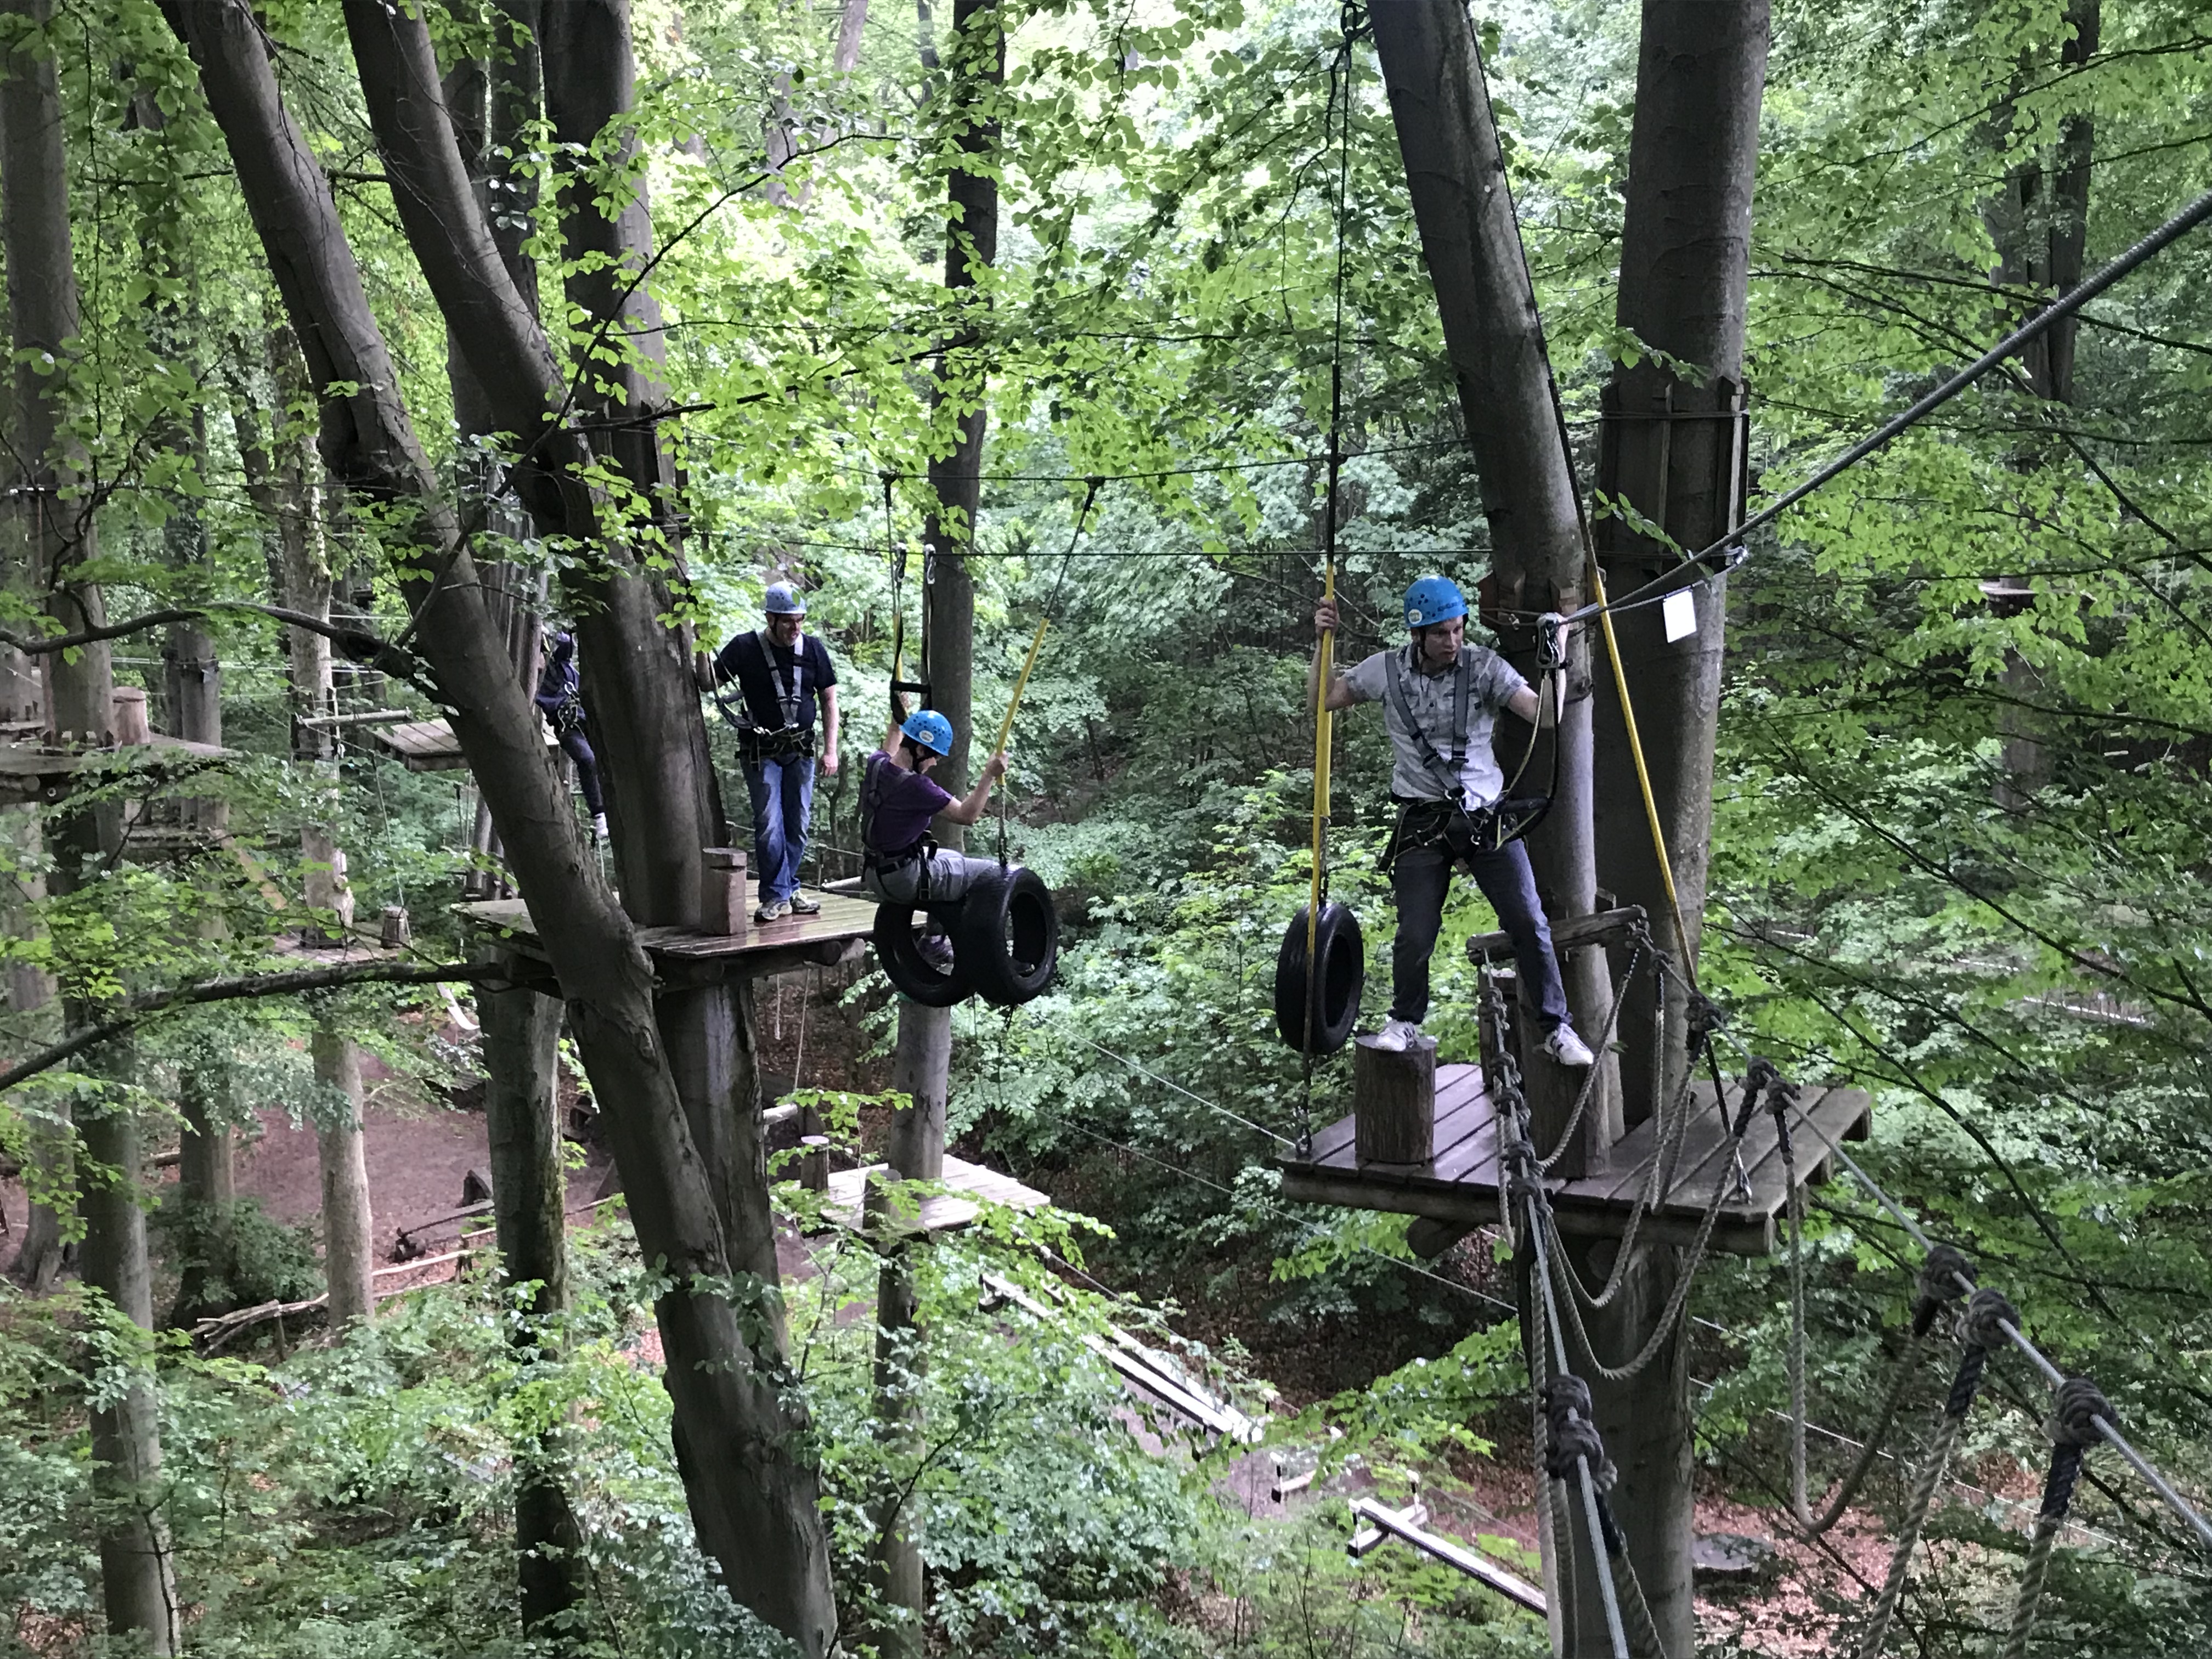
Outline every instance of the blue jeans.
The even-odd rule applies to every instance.
[[[1512,941],[1524,1006],[1533,1004],[1547,1031],[1571,1022],[1571,1015],[1548,927],[1525,848],[1516,841],[1494,852],[1475,853],[1464,862]],[[1393,950],[1393,1018],[1419,1024],[1426,1015],[1430,1000],[1430,961],[1437,939],[1452,869],[1452,858],[1442,845],[1432,844],[1400,852],[1392,872],[1399,926]]]
[[[753,866],[758,879],[758,903],[786,902],[799,886],[799,868],[807,842],[816,763],[811,757],[794,756],[786,759],[744,763],[753,818]]]

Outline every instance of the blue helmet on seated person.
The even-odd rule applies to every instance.
[[[1455,583],[1443,575],[1429,575],[1415,580],[1406,592],[1404,605],[1406,626],[1410,629],[1421,629],[1466,616],[1468,611],[1463,594]]]
[[[949,757],[955,740],[954,728],[948,719],[934,710],[921,709],[910,715],[901,726],[902,733],[909,742],[940,757]]]
[[[793,616],[803,617],[807,614],[806,606],[788,584],[778,583],[767,586],[763,599],[763,611],[769,616]]]

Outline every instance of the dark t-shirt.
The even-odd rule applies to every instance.
[[[714,659],[718,684],[735,680],[752,724],[763,731],[777,731],[788,725],[811,729],[818,717],[817,690],[837,684],[837,677],[825,645],[816,636],[802,634],[795,648],[769,644],[758,632],[736,635]],[[795,665],[799,668],[796,709],[790,702]]]
[[[934,817],[956,799],[925,775],[900,768],[880,749],[872,753],[866,763],[868,789],[863,799],[875,798],[876,805],[872,824],[863,826],[863,840],[885,856],[896,857],[908,851],[924,838]]]

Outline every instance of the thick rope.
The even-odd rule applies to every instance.
[[[2041,1505],[2026,1560],[2008,1636],[2000,1659],[2026,1659],[2053,1549],[2069,1510],[2086,1449],[2101,1437],[2096,1419],[2115,1417],[2108,1401],[2092,1382],[2077,1377],[2066,1380],[2057,1391],[2050,1428],[2054,1443]]]
[[[1630,985],[1641,969],[1649,949],[1648,933],[1638,939],[1628,967],[1614,987],[1613,996],[1598,1042],[1593,1048],[1598,1060],[1589,1067],[1584,1081],[1553,1153],[1538,1159],[1538,1170],[1547,1173],[1565,1156],[1572,1143],[1573,1135],[1595,1094],[1603,1072],[1602,1056],[1613,1038]]]
[[[1987,1288],[1975,1291],[1962,1317],[1960,1334],[1964,1347],[1928,1457],[1914,1485],[1887,1577],[1859,1645],[1859,1659],[1879,1659],[1933,1499],[1979,1386],[1990,1353],[2008,1341],[2002,1326],[2017,1322],[2018,1315],[2002,1293]]]
[[[1682,1314],[1728,1190],[1717,1179],[1672,1291],[1650,1339],[1638,1353],[1620,1366],[1608,1366],[1596,1355],[1572,1292],[1566,1297],[1567,1325],[1592,1370],[1609,1382],[1630,1382],[1648,1367],[1668,1342]],[[1733,1152],[1741,1142],[1761,1089],[1782,1082],[1770,1061],[1756,1058],[1747,1079],[1744,1094],[1723,1149]],[[1557,1273],[1563,1273],[1571,1280],[1572,1267],[1566,1262],[1547,1208],[1541,1217],[1553,1248],[1547,1253]]]
[[[1798,1523],[1815,1538],[1831,1529],[1844,1513],[1877,1460],[1904,1394],[1916,1371],[1927,1336],[1941,1310],[1965,1293],[1959,1279],[1972,1277],[1972,1266],[1963,1254],[1948,1244],[1940,1244],[1929,1255],[1918,1277],[1912,1322],[1905,1348],[1897,1362],[1881,1405],[1853,1463],[1820,1516],[1811,1514],[1807,1486],[1807,1419],[1803,1382],[1803,1330],[1802,1279],[1793,1285],[1793,1326],[1791,1354],[1792,1430],[1792,1508]],[[1796,1230],[1802,1228],[1801,1207],[1793,1213],[1793,1253]]]

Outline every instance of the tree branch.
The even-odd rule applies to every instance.
[[[106,1018],[75,1032],[0,1073],[0,1092],[68,1060],[87,1048],[119,1036],[156,1015],[185,1006],[290,994],[365,983],[415,984],[464,981],[506,983],[506,975],[493,963],[404,963],[374,961],[222,978],[185,987],[137,994],[109,1006],[116,1011]]]
[[[330,638],[350,659],[372,665],[398,678],[419,684],[420,664],[403,648],[365,630],[286,608],[250,601],[217,599],[196,606],[167,608],[69,635],[27,637],[0,626],[0,642],[29,655],[51,654],[176,623],[205,618],[211,611],[241,611],[264,615],[288,625]]]

